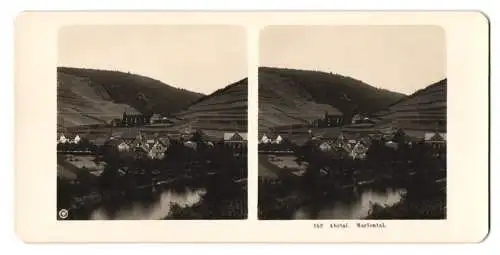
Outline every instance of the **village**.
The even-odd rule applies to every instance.
[[[134,117],[125,114],[118,130],[114,124],[109,126],[109,132],[96,135],[89,132],[83,133],[59,133],[57,140],[58,162],[58,210],[64,209],[70,211],[71,219],[88,219],[93,210],[100,206],[105,205],[115,210],[119,207],[136,200],[142,202],[156,199],[163,192],[175,190],[182,192],[192,189],[203,189],[205,205],[201,202],[195,205],[199,209],[187,208],[177,208],[178,215],[168,215],[168,218],[186,217],[187,212],[193,213],[195,218],[246,218],[246,204],[240,201],[246,201],[247,155],[247,133],[238,131],[218,132],[214,135],[209,136],[201,129],[186,128],[175,131],[149,132],[144,130],[147,119],[141,116]],[[226,209],[227,205],[233,207],[236,203],[239,208]],[[222,187],[219,183],[226,183]]]
[[[446,133],[439,129],[418,131],[403,128],[395,123],[389,123],[382,128],[377,128],[372,120],[366,116],[356,115],[346,125],[346,119],[342,117],[331,117],[326,114],[324,118],[313,122],[304,133],[304,128],[294,130],[289,128],[281,132],[277,128],[271,132],[260,134],[258,142],[259,154],[259,219],[280,219],[292,217],[292,212],[304,204],[336,198],[343,199],[361,194],[367,189],[391,187],[404,189],[406,198],[416,199],[405,204],[412,207],[412,212],[407,208],[396,217],[443,217],[445,200],[446,176]],[[394,209],[374,204],[372,209],[376,210],[365,217],[381,217]],[[418,208],[421,204],[427,204],[431,202],[437,205],[431,215],[421,215],[424,207]],[[404,199],[393,208],[401,207]]]

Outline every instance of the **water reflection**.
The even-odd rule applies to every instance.
[[[406,193],[406,189],[397,189],[387,188],[387,190],[381,191],[371,189],[362,191],[360,195],[355,195],[356,198],[350,202],[340,201],[336,199],[321,201],[319,207],[317,204],[313,205],[307,205],[300,208],[294,213],[293,218],[296,219],[361,219],[367,216],[373,204],[376,203],[385,206],[390,206],[395,204],[401,200],[402,196]]]
[[[142,203],[137,202],[127,206],[117,209],[116,213],[110,214],[103,208],[99,208],[92,213],[90,217],[91,220],[160,220],[165,218],[170,215],[174,206],[180,207],[181,209],[193,206],[202,202],[203,197],[206,193],[206,189],[194,189],[196,190],[187,189],[183,192],[179,192],[171,190],[167,190],[161,193],[158,199],[149,205],[145,205]]]

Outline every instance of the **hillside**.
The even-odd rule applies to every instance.
[[[58,110],[65,126],[95,124],[107,122],[112,119],[121,117],[124,111],[132,113],[162,113],[167,114],[179,111],[204,95],[172,87],[153,79],[139,75],[114,71],[58,67],[57,71],[58,87]]]
[[[443,131],[446,131],[447,91],[447,80],[444,79],[416,92],[409,96],[391,105],[386,109],[376,114],[377,119],[379,126],[390,123],[394,123],[403,128],[418,130],[426,130],[431,131],[437,128]]]
[[[376,88],[352,78],[323,72],[265,67],[260,67],[259,72],[259,130],[275,126],[306,123],[323,116],[326,111],[330,114],[341,113],[349,117],[356,113],[374,113],[403,98],[406,95],[386,90]]]
[[[259,129],[267,128],[277,126],[297,124],[306,124],[315,119],[322,117],[326,111],[332,114],[341,113],[338,109],[330,105],[316,103],[313,98],[304,87],[296,83],[293,79],[271,72],[259,71]]]
[[[177,116],[183,120],[181,124],[175,126],[179,128],[185,128],[189,127],[193,129],[200,128],[207,130],[218,130],[222,131],[227,130],[234,130],[247,131],[248,89],[247,80],[246,78],[218,90],[211,94],[203,97],[199,99],[186,109],[178,113]]]
[[[124,111],[132,113],[139,113],[136,109],[128,105],[113,102],[111,97],[104,87],[85,78],[64,73],[58,73],[57,82],[58,82],[57,95],[58,125],[64,125],[64,127],[68,127],[81,125],[100,124],[106,123],[115,118],[119,117]]]

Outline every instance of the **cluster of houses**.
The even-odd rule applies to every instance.
[[[353,159],[365,159],[367,151],[371,144],[371,139],[367,136],[350,137],[346,134],[340,133],[338,137],[334,138],[329,138],[325,139],[319,138],[313,136],[312,139],[313,144],[315,144],[320,151],[325,152],[342,152],[344,153]]]
[[[108,146],[113,146],[118,153],[132,153],[146,155],[148,159],[160,160],[164,158],[173,141],[176,141],[181,143],[187,148],[197,151],[199,147],[202,143],[207,148],[214,148],[216,139],[210,138],[206,134],[200,130],[198,130],[194,133],[186,134],[182,134],[178,136],[161,136],[157,134],[151,135],[145,135],[140,133],[134,137],[125,134],[118,138],[111,137],[110,142],[107,143]],[[247,137],[246,133],[232,132],[225,132],[223,138],[223,145],[239,153],[240,154],[246,152],[247,144]]]
[[[166,152],[170,145],[170,139],[167,137],[161,137],[157,134],[153,135],[145,135],[139,132],[137,135],[134,135],[129,132],[122,135],[123,136],[117,137],[111,136],[105,144],[105,147],[121,154],[138,155],[145,155],[151,159],[155,159],[159,160],[164,158]]]
[[[326,137],[313,135],[311,130],[309,130],[309,138],[308,142],[313,145],[313,148],[323,152],[341,152],[337,155],[345,155],[353,159],[366,159],[368,150],[374,141],[379,142],[389,148],[397,150],[401,143],[404,143],[410,147],[417,142],[421,142],[433,149],[433,155],[436,157],[442,156],[446,147],[446,133],[434,132],[425,132],[423,137],[411,137],[405,133],[405,131],[401,129],[394,129],[388,132],[368,133],[363,135],[358,133],[342,132],[337,136],[332,136]],[[264,134],[259,138],[259,145],[264,144],[283,144],[285,140],[281,135],[271,136]]]
[[[62,133],[58,136],[57,143],[58,144],[76,144],[80,143],[81,139],[81,138],[77,133],[76,135],[72,137],[66,136]]]
[[[279,134],[275,136],[274,137],[266,134],[262,134],[264,135],[259,139],[259,144],[282,144],[284,141],[283,137],[280,135]]]
[[[78,134],[67,134],[60,132],[62,133],[58,133],[57,140],[57,152],[72,153],[95,153],[96,146],[84,137],[86,136],[81,136]]]
[[[234,151],[237,154],[247,153],[247,133],[235,132],[227,132],[223,133],[223,137],[217,138],[207,136],[203,131],[199,130],[192,132],[185,132],[177,134],[167,134],[163,135],[155,134],[147,134],[135,129],[131,129],[119,135],[110,135],[106,138],[99,138],[94,143],[109,152],[118,153],[115,155],[126,155],[136,157],[140,157],[144,156],[150,159],[159,160],[164,159],[168,150],[174,141],[182,144],[186,147],[196,151],[202,143],[208,148],[214,148],[214,142],[221,142],[223,146]],[[60,133],[57,140],[57,144],[76,144],[80,143],[82,139],[78,134],[71,138]]]

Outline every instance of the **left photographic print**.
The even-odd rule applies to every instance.
[[[244,27],[225,25],[119,25],[80,25],[64,27],[59,30],[57,80],[57,220],[154,220],[247,219],[247,67],[246,32]]]

